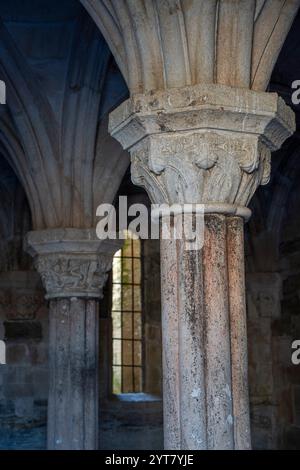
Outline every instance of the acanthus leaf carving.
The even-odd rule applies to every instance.
[[[149,193],[152,201],[156,203],[201,203],[209,206],[225,204],[236,207],[247,206],[258,186],[267,183],[270,175],[270,154],[294,131],[295,123],[293,114],[277,95],[240,89],[216,85],[198,85],[184,88],[171,89],[166,92],[157,92],[141,95],[135,95],[113,112],[110,119],[110,133],[131,153],[133,181],[137,184],[142,184]],[[138,137],[135,141],[132,129],[136,129],[137,122],[139,128]],[[152,108],[155,102],[159,103],[159,109]],[[194,96],[192,101],[186,99],[187,96]],[[200,98],[206,95],[206,101]],[[172,108],[171,103],[177,103]]]
[[[137,184],[145,187],[151,194],[151,198],[154,202],[177,203],[200,203],[221,202],[234,204],[238,201],[248,201],[252,196],[251,185],[240,184],[245,180],[254,180],[256,187],[264,182],[260,167],[264,165],[266,149],[264,145],[258,143],[257,138],[252,136],[241,136],[236,133],[227,134],[220,132],[200,130],[192,133],[184,134],[176,133],[151,136],[135,147],[131,152],[133,181]],[[144,183],[146,178],[149,183]]]

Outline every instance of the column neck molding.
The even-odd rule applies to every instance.
[[[49,229],[51,230],[33,231],[28,233],[25,242],[25,250],[34,257],[34,264],[41,277],[46,293],[46,299],[69,298],[102,298],[102,291],[112,264],[113,255],[119,250],[121,245],[119,241],[115,240],[99,240],[96,236],[95,229]]]
[[[172,207],[172,215],[187,214],[206,214],[204,215],[215,214],[224,215],[234,217],[239,217],[247,221],[248,221],[252,214],[251,210],[246,207],[228,204],[215,203],[207,204],[197,206],[191,204],[190,207],[186,204],[177,204]],[[157,220],[165,216],[170,217],[170,212],[169,208],[158,207],[153,209],[151,213],[152,219]]]
[[[269,182],[271,152],[279,148],[295,129],[294,114],[275,93],[255,92],[250,90],[212,84],[213,85],[199,85],[134,95],[110,114],[109,130],[111,135],[119,141],[124,149],[130,150],[132,163],[132,178],[135,183],[145,188],[154,203],[181,204],[189,203],[216,204],[227,204],[243,207],[247,206],[258,186]]]

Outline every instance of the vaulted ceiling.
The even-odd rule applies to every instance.
[[[127,87],[101,34],[79,1],[69,0],[58,1],[2,0],[0,6],[0,78],[7,84],[7,106],[1,106],[0,151],[15,171],[25,190],[31,209],[34,228],[51,228],[65,225],[71,227],[90,227],[93,223],[97,205],[104,199],[108,202],[112,200],[130,160],[121,148],[107,133],[107,113],[127,97]]]
[[[116,106],[128,96],[127,86],[101,33],[78,0],[0,0],[0,78],[5,79],[8,86],[8,106],[0,109],[1,128],[0,135],[0,156],[8,161],[24,187],[30,205],[35,228],[58,226],[67,221],[69,225],[91,225],[97,202],[104,198],[108,200],[113,198],[129,163],[128,156],[124,155],[119,147],[111,147],[112,143],[106,132],[106,117],[109,110]],[[300,124],[300,105],[296,106],[291,103],[291,82],[300,78],[300,14],[298,14],[285,42],[274,69],[269,88],[280,93],[296,112],[298,128]],[[260,189],[253,203],[257,213],[262,213],[263,225],[275,217],[265,214],[269,209],[275,188],[286,185],[286,171],[291,177],[300,165],[300,158],[296,158],[299,147],[296,134],[273,158],[272,180],[269,187]],[[84,188],[89,184],[95,186],[96,201],[89,201],[84,198]],[[85,172],[87,159],[93,162],[94,176]],[[66,209],[70,198],[75,201],[71,212]],[[110,167],[106,167],[107,160],[112,160],[113,153],[117,155]],[[130,175],[127,171],[125,185],[130,186]],[[48,193],[46,204],[42,202],[44,192]]]

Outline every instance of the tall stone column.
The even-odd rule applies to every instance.
[[[83,229],[53,229],[49,230],[30,232],[27,236],[27,250],[34,258],[36,269],[40,273],[50,305],[49,318],[49,384],[48,417],[48,449],[65,450],[92,450],[98,448],[98,434],[99,370],[98,366],[99,348],[98,342],[99,334],[99,300],[102,296],[102,289],[107,278],[107,274],[110,269],[113,255],[119,248],[119,244],[114,241],[100,240],[96,238],[95,230]]]
[[[250,449],[250,441],[245,294],[243,223],[252,215],[247,206],[257,187],[269,181],[271,151],[276,150],[295,128],[293,114],[277,95],[218,85],[197,85],[187,87],[134,95],[110,115],[110,133],[131,153],[133,181],[146,189],[153,203],[182,205],[199,203],[204,205],[204,245],[202,250],[186,250],[185,240],[161,240],[164,422],[165,447],[169,449]]]

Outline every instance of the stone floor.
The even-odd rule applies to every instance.
[[[163,449],[162,404],[161,398],[146,394],[124,394],[107,401],[104,408],[101,407],[99,437],[100,437],[99,448],[103,450],[114,449],[123,450],[127,449],[138,450],[142,449],[153,450]],[[46,449],[46,407],[41,407],[35,414],[35,419],[27,419],[16,416],[12,403],[0,401],[0,450],[41,450]]]
[[[0,429],[0,450],[42,450],[46,449],[46,426],[39,426],[39,427],[19,429]]]
[[[148,448],[148,450],[155,449],[162,449],[163,445],[162,430],[161,426],[143,426],[139,427],[133,426],[126,426],[122,423],[113,421],[108,423],[103,423],[100,444],[100,449],[119,449],[117,450],[128,449],[136,450]],[[34,427],[17,429],[0,428],[0,450],[46,450],[46,426],[38,426]]]

